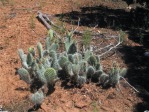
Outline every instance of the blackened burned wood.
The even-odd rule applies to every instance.
[[[51,29],[51,25],[47,22],[50,21],[49,18],[44,16],[45,15],[40,12],[38,12],[38,14],[36,18],[39,20],[37,21],[40,21],[47,29],[47,30]]]

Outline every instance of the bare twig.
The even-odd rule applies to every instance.
[[[121,76],[122,79],[132,88],[137,92],[139,92],[136,88],[131,85],[125,78]]]
[[[76,28],[73,32],[73,35],[74,33],[78,28],[80,24],[80,17],[78,20],[78,24]]]
[[[118,46],[122,43],[120,39],[120,35],[119,34],[118,43],[116,45],[110,48],[105,52],[99,55],[100,57],[106,54],[117,47]]]
[[[98,49],[94,51],[95,53],[107,48],[112,46],[114,45],[110,43],[110,44],[102,48]]]

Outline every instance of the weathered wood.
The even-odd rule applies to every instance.
[[[47,30],[51,29],[51,25],[48,23],[49,19],[47,16],[46,18],[42,12],[38,12],[37,14],[38,14],[36,17],[38,20],[39,21],[47,28]]]

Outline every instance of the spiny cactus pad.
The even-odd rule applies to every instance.
[[[18,52],[19,56],[21,60],[21,62],[26,62],[26,57],[27,59],[26,55],[25,55],[23,50],[21,49],[19,49]]]
[[[19,68],[17,72],[19,75],[21,80],[25,81],[27,84],[30,84],[32,81],[30,77],[30,75],[28,71],[24,68]]]
[[[68,74],[65,75],[69,76],[73,76],[74,75],[72,69],[72,63],[68,61],[66,62],[65,62],[63,70]]]
[[[40,79],[38,80],[44,84],[46,83],[46,79],[44,75],[44,74],[46,70],[43,66],[42,64],[41,67],[40,66],[37,70],[37,78]]]
[[[48,86],[49,85],[54,85],[58,77],[57,76],[56,70],[52,68],[47,68],[44,74],[45,77],[47,81]]]
[[[90,56],[88,59],[88,63],[93,66],[95,66],[97,64],[97,60],[95,56],[93,55],[94,56]]]
[[[72,70],[74,74],[75,75],[79,75],[80,69],[81,69],[79,64],[72,64]]]
[[[37,45],[37,46],[39,57],[40,58],[44,57],[43,56],[43,50],[42,45],[39,41]]]
[[[123,68],[121,69],[119,75],[120,73],[120,76],[124,77],[127,73],[127,69],[125,68]]]
[[[67,60],[68,62],[68,58],[65,56],[61,56],[58,61],[59,64],[61,68],[64,68],[64,65]]]
[[[46,50],[49,50],[50,48],[50,44],[52,43],[50,43],[51,41],[50,37],[47,37],[45,43]]]
[[[89,57],[93,55],[93,52],[92,52],[88,50],[86,50],[84,54],[84,59],[87,60],[88,60]]]
[[[41,105],[44,99],[44,95],[42,91],[40,90],[31,95],[30,99],[32,103],[34,103],[36,105]]]
[[[32,47],[31,46],[28,50],[28,52],[32,54],[33,58],[35,55],[35,49]]]
[[[54,43],[50,46],[50,50],[52,50],[56,51],[57,50],[59,46],[58,43]]]
[[[104,85],[102,86],[107,86],[109,80],[109,76],[107,74],[103,73],[99,78],[99,84]]]
[[[89,66],[87,69],[87,78],[91,78],[94,74],[95,72],[95,68],[93,66]]]
[[[27,63],[30,67],[31,66],[33,61],[33,57],[31,53],[28,53],[27,58]]]
[[[77,85],[78,87],[82,87],[86,82],[86,77],[82,76],[79,76],[77,80]]]
[[[68,54],[73,54],[77,52],[77,47],[74,41],[69,47],[68,52]]]

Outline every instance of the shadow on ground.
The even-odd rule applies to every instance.
[[[118,31],[118,30],[122,30],[127,32],[129,36],[128,37],[129,39],[142,45],[143,46],[135,46],[137,47],[129,46],[124,46],[118,50],[123,54],[122,58],[125,62],[128,67],[128,73],[127,77],[129,82],[141,91],[142,92],[138,95],[143,99],[144,102],[137,105],[136,106],[134,111],[137,112],[142,112],[145,110],[149,110],[149,93],[146,91],[149,91],[149,85],[148,87],[149,77],[149,69],[148,71],[149,63],[149,57],[144,57],[144,53],[149,47],[149,33],[148,29],[149,25],[149,11],[148,9],[138,8],[128,11],[121,9],[111,9],[107,7],[103,6],[97,6],[93,7],[82,7],[80,12],[74,11],[68,13],[60,14],[57,15],[62,21],[70,23],[76,25],[78,24],[78,18],[80,18],[80,26],[86,26],[93,27],[97,25],[101,28],[107,28],[112,29]]]
[[[148,9],[140,8],[132,9],[131,11],[127,11],[123,9],[113,9],[103,6],[97,6],[93,7],[83,7],[79,9],[81,10],[80,12],[76,11],[74,11],[67,13],[57,14],[56,16],[60,18],[60,20],[76,25],[78,24],[78,18],[80,18],[80,26],[84,26],[93,27],[97,25],[101,28],[107,28],[115,30],[119,30],[121,29],[124,31],[128,32],[129,36],[129,39],[131,39],[135,41],[144,45],[144,47],[149,47],[149,38],[148,40],[149,33],[148,29],[149,25],[149,11]]]
[[[149,63],[149,57],[145,57],[144,54],[145,48],[142,46],[138,46],[134,47],[130,46],[124,46],[118,50],[123,54],[122,59],[125,60],[125,63],[128,67],[128,72],[126,77],[127,77],[129,82],[137,88],[137,89],[141,92],[137,95],[142,98],[144,102],[142,103],[137,104],[135,108],[135,112],[142,112],[146,110],[149,110],[149,88],[148,84],[149,80],[149,69],[148,71]]]

